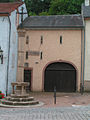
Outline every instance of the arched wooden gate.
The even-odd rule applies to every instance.
[[[45,68],[44,79],[44,90],[47,92],[52,92],[54,90],[54,86],[56,86],[56,90],[59,92],[75,92],[76,90],[76,69],[70,64],[62,62],[55,62],[57,63],[53,63],[47,66],[46,70]]]

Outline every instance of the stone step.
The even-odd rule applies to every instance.
[[[17,98],[11,97],[10,96],[5,98],[5,99],[9,101],[19,101],[17,102],[24,101],[33,101],[34,99],[34,97],[21,98]]]
[[[1,100],[1,103],[5,105],[9,105],[20,106],[31,105],[35,105],[39,104],[39,101],[32,101],[22,102],[18,102],[5,100]]]
[[[17,98],[26,98],[30,96],[29,94],[20,95],[22,94],[18,95],[20,94],[11,94],[10,97]]]

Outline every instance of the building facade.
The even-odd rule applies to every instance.
[[[82,84],[82,67],[83,69],[82,63],[83,59],[82,54],[83,51],[81,46],[84,44],[83,29],[83,20],[81,15],[65,15],[63,16],[38,16],[32,17],[34,16],[28,17],[26,18],[23,23],[19,25],[18,30],[19,39],[18,40],[18,58],[17,77],[17,81],[22,81],[26,82],[26,81],[30,83],[30,85],[28,89],[32,91],[45,91],[49,92],[54,90],[55,87],[58,92],[71,92],[80,91],[80,84]]]
[[[27,12],[25,4],[22,2],[16,2],[12,3],[0,3],[0,29],[1,27],[0,34],[0,44],[1,48],[3,51],[3,64],[0,64],[0,90],[5,94],[11,93],[11,82],[15,82],[16,80],[17,63],[17,52],[18,40],[17,27],[21,22],[21,15],[17,13],[20,12],[21,12],[21,8],[23,7],[25,12]],[[27,16],[28,15],[24,15],[24,20]]]
[[[89,68],[90,64],[90,0],[85,0],[85,4],[83,5],[82,6],[82,14],[84,18],[85,30],[85,50],[84,48],[85,52],[85,65],[84,70],[85,68],[84,73],[84,87],[85,91],[90,91],[90,66]]]

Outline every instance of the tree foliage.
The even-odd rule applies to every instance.
[[[50,16],[51,15],[55,15],[55,14],[59,15],[60,13],[60,15],[67,14],[77,14],[81,12],[81,4],[85,1],[83,0],[52,0],[51,3],[49,11]]]
[[[48,12],[51,0],[25,0],[25,1],[29,15],[31,11],[33,13],[37,15],[38,15],[43,12],[44,14],[44,12]]]
[[[30,12],[35,15],[35,14],[38,15],[56,15],[71,14],[76,14],[81,13],[81,4],[84,3],[84,0],[25,0],[27,7],[29,15],[30,13]]]
[[[84,3],[84,0],[24,0],[26,4],[27,10],[29,15],[56,15],[71,14],[76,14],[81,13],[81,4]],[[13,2],[17,0],[15,0],[0,0],[0,2]]]

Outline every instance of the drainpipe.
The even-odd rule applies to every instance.
[[[84,92],[84,77],[85,77],[85,41],[87,40],[85,39],[85,26],[87,26],[85,25],[84,15],[83,15],[83,8],[82,8],[82,18],[83,18],[83,24],[84,24],[84,45],[83,46],[84,48],[83,49],[84,49],[84,51],[83,51],[83,92]],[[82,6],[83,7],[83,6]]]
[[[81,94],[83,95],[84,89],[84,76],[85,62],[85,26],[81,31],[81,77],[80,90]],[[84,20],[82,15],[83,23],[84,26]]]
[[[84,91],[84,83],[85,71],[85,26],[84,28],[84,50],[83,63],[83,93]]]
[[[81,30],[81,78],[80,89],[81,95],[82,93],[82,28]]]
[[[81,78],[80,91],[82,95],[84,91],[84,81],[85,67],[85,24],[83,12],[83,5],[82,3],[81,10],[81,11],[83,23],[84,28],[82,29],[81,38],[82,39],[81,42]],[[84,37],[83,35],[84,32]],[[83,58],[83,62],[82,60]]]
[[[83,28],[81,31],[81,77],[80,90],[81,94],[83,94],[83,87],[84,89],[83,82]]]
[[[8,50],[8,57],[7,70],[7,74],[6,87],[6,97],[8,94],[8,81],[9,69],[9,65],[10,53],[10,43],[11,31],[11,23],[9,14],[8,13],[9,26],[9,37]]]

